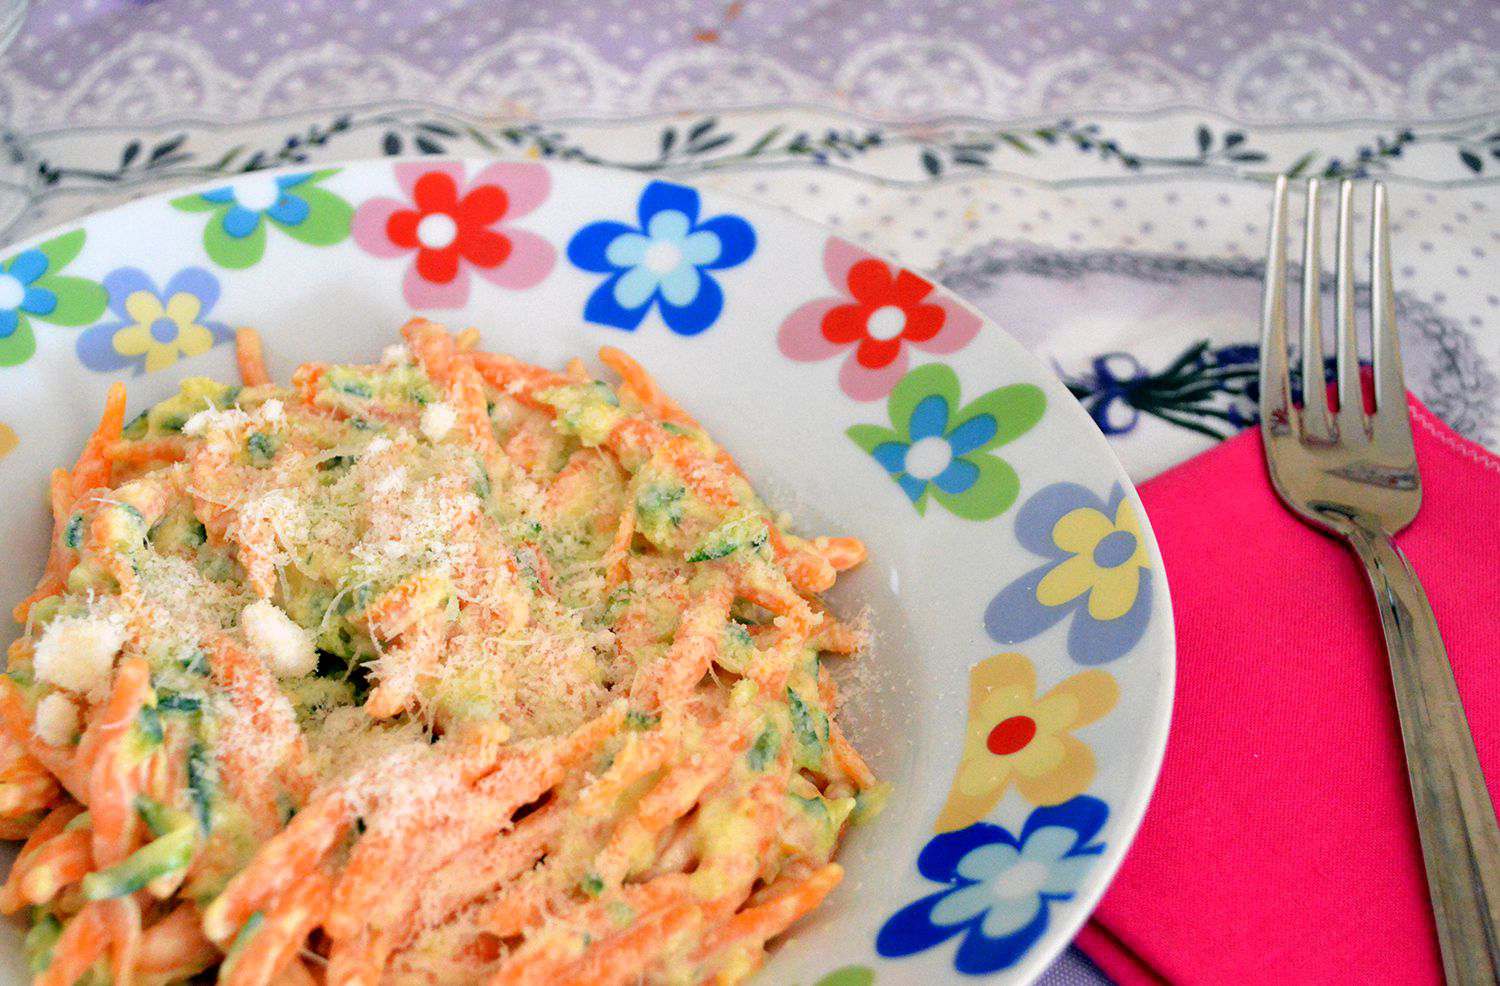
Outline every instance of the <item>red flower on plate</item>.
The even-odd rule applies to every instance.
[[[943,326],[946,314],[943,308],[922,301],[935,289],[932,283],[906,269],[891,270],[884,262],[873,258],[859,261],[850,268],[846,284],[855,301],[832,309],[824,315],[820,326],[824,338],[837,345],[856,344],[855,357],[862,366],[874,370],[889,366],[900,354],[903,342],[925,342],[936,336]]]
[[[504,262],[511,252],[511,242],[505,235],[489,228],[507,211],[508,199],[503,189],[495,185],[481,185],[461,197],[451,175],[439,172],[427,172],[414,185],[414,208],[395,211],[386,220],[386,231],[391,243],[417,251],[416,263],[419,273],[428,281],[444,284],[451,282],[457,275],[461,258],[481,268],[493,268]]]
[[[358,208],[353,225],[354,240],[368,252],[383,257],[415,254],[402,287],[406,300],[415,307],[459,307],[468,301],[470,271],[499,286],[515,289],[529,287],[540,281],[550,270],[556,257],[553,247],[534,233],[501,224],[533,210],[546,196],[551,182],[545,169],[535,164],[495,164],[480,170],[466,185],[463,165],[457,163],[399,164],[394,171],[408,201],[375,197]]]
[[[787,357],[804,362],[820,361],[848,351],[839,375],[840,387],[854,400],[869,401],[885,397],[908,370],[912,346],[933,353],[951,353],[968,344],[978,332],[981,320],[973,313],[935,289],[933,283],[908,270],[889,264],[834,236],[825,243],[824,268],[831,283],[844,294],[808,302],[791,313],[778,330],[778,346]]]

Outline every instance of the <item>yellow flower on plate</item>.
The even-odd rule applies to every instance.
[[[125,357],[145,356],[145,371],[153,372],[170,366],[183,356],[196,356],[208,351],[215,343],[214,334],[198,321],[203,307],[200,297],[185,291],[174,293],[163,302],[156,294],[146,290],[137,290],[125,298],[124,309],[132,321],[113,335],[112,345],[116,352]]]
[[[1134,508],[1129,499],[1121,499],[1113,519],[1094,507],[1079,507],[1063,515],[1053,527],[1052,538],[1057,547],[1072,555],[1047,573],[1037,587],[1037,600],[1045,606],[1060,606],[1088,592],[1088,613],[1096,620],[1113,620],[1124,616],[1134,605],[1140,585],[1140,571],[1150,565]]]
[[[1036,673],[1031,661],[1020,653],[1002,653],[980,662],[971,670],[968,722],[962,760],[936,826],[938,832],[960,830],[987,816],[1013,782],[1025,798],[1038,806],[1064,803],[1087,789],[1095,773],[1095,758],[1089,747],[1071,733],[1101,718],[1116,705],[1119,685],[1108,672],[1093,668],[1066,678],[1039,698],[1036,694]]]
[[[18,436],[10,426],[0,423],[0,458],[4,458],[18,446],[19,442]]]

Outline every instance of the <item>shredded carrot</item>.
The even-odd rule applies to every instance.
[[[867,553],[855,537],[796,537],[760,499],[738,465],[635,359],[609,346],[598,354],[620,383],[597,381],[579,358],[559,372],[477,349],[481,336],[415,318],[404,326],[405,354],[373,366],[301,365],[286,388],[270,381],[258,333],[238,331],[235,354],[251,406],[208,413],[190,432],[126,441],[124,387],[115,385],[74,469],[51,474],[52,544],[37,590],[14,611],[22,619],[45,613],[8,652],[13,675],[0,676],[0,836],[26,840],[0,892],[0,912],[35,911],[64,923],[42,986],[69,986],[89,972],[127,985],[214,976],[229,986],[373,986],[395,979],[541,984],[732,980],[759,967],[773,939],[823,900],[842,872],[794,796],[837,800],[878,783],[837,722],[838,691],[818,655],[855,653],[863,638],[819,597]],[[49,633],[68,627],[112,651],[92,683],[55,682],[36,656]],[[804,724],[827,719],[827,746],[808,760]]]
[[[472,365],[466,362],[455,362],[449,389],[450,398],[458,415],[458,422],[470,446],[483,453],[491,453],[499,447],[491,424],[483,379]]]
[[[791,924],[817,907],[842,879],[843,869],[837,864],[829,864],[801,879],[779,881],[770,887],[767,900],[742,911],[707,935],[696,956],[698,963],[710,963],[732,949],[749,947],[759,951],[767,941],[785,931]]]
[[[820,553],[836,571],[845,571],[860,565],[868,555],[866,547],[860,539],[849,537],[840,537],[818,536],[811,541],[814,549]]]
[[[294,884],[312,872],[352,825],[357,811],[342,792],[330,792],[311,803],[300,812],[260,850],[248,866],[235,875],[204,912],[203,931],[214,942],[225,946],[252,914],[268,905]]]
[[[440,326],[423,318],[413,318],[403,326],[402,333],[413,356],[422,367],[432,381],[441,387],[447,387],[453,376],[454,368],[459,356],[457,346],[452,336]]]
[[[35,829],[38,824],[45,815],[45,811],[35,811],[0,819],[0,840],[9,841],[25,841]],[[0,904],[0,913],[5,913],[3,904]]]
[[[538,862],[557,842],[565,820],[555,802],[534,812],[519,822],[510,834],[491,839],[482,838],[456,855],[421,883],[412,907],[419,914],[428,916],[426,921],[412,922],[400,944],[410,943],[421,931],[445,921],[461,908],[494,893],[503,886],[509,885]]]
[[[662,663],[652,674],[637,676],[632,689],[632,701],[637,707],[652,708],[675,703],[686,697],[707,672],[716,654],[733,597],[728,578],[720,576],[704,589],[683,614],[673,642]]]
[[[532,746],[508,749],[496,764],[496,769],[475,783],[474,795],[494,794],[485,806],[485,813],[496,827],[503,825],[517,808],[541,796],[573,766],[619,729],[625,710],[618,704],[565,737]],[[399,848],[420,837],[422,822],[420,815],[386,831],[366,833],[355,848],[335,888],[333,904],[326,923],[330,935],[339,940],[355,939],[380,910],[378,898],[403,863]]]
[[[278,986],[323,986],[324,980],[310,971],[308,960],[297,959],[280,972],[281,979]]]
[[[140,904],[132,895],[99,902],[104,908],[104,918],[110,929],[109,966],[112,982],[118,986],[131,986],[139,959],[142,940],[142,916]]]
[[[28,903],[22,893],[22,882],[38,853],[49,845],[83,809],[75,803],[66,803],[50,811],[36,826],[26,840],[13,862],[8,876],[0,892],[0,913],[13,914]]]
[[[135,808],[135,797],[139,789],[138,777],[126,747],[127,733],[151,695],[149,666],[143,658],[130,658],[120,664],[111,696],[91,727],[97,737],[89,770],[89,806],[92,823],[92,851],[95,864],[101,867],[110,866],[125,858],[133,848],[139,821]]]
[[[238,367],[244,386],[257,386],[269,384],[271,380],[264,364],[262,340],[258,331],[250,328],[240,328],[235,332],[236,354]]]
[[[259,927],[226,967],[228,972],[220,977],[225,986],[265,986],[276,981],[284,969],[296,960],[298,951],[309,934],[322,923],[329,904],[331,881],[325,872],[318,869],[291,887],[266,916]]]
[[[497,390],[529,406],[552,413],[552,406],[537,399],[536,394],[540,391],[573,383],[570,377],[524,363],[512,357],[501,354],[476,352],[468,355],[468,360],[479,372],[485,381]]]
[[[622,821],[594,862],[594,869],[605,883],[612,886],[625,879],[632,861],[643,847],[650,845],[667,826],[690,811],[708,788],[720,780],[748,744],[748,739],[734,722],[725,722],[712,729],[705,744],[705,751],[694,762],[677,766],[664,776],[640,801],[631,816]]]
[[[827,591],[835,583],[837,571],[834,566],[820,553],[799,542],[793,544],[773,525],[768,530],[773,551],[789,582],[800,592],[811,595]]]
[[[296,729],[290,706],[284,703],[278,683],[264,662],[232,638],[221,636],[210,643],[209,664],[212,677],[230,703],[265,737],[283,737],[289,741],[273,774],[264,773],[264,764],[240,750],[224,749],[220,759],[230,788],[262,830],[269,832],[281,827],[280,812],[276,802],[278,787],[293,795],[305,794],[306,747],[304,738]]]
[[[80,881],[94,867],[90,846],[90,833],[83,828],[55,835],[22,864],[15,864],[21,875],[18,884],[20,896],[27,904],[38,905],[50,902],[66,887]]]
[[[292,386],[299,394],[304,404],[311,406],[316,404],[316,398],[322,379],[326,374],[329,367],[325,364],[308,362],[303,364],[292,374]]]
[[[54,946],[49,965],[35,980],[35,986],[73,986],[105,953],[113,936],[108,917],[113,910],[107,901],[89,902],[65,924],[61,935]]]
[[[109,389],[106,399],[105,409],[97,428],[86,444],[83,452],[71,472],[72,491],[74,502],[91,489],[108,486],[111,474],[111,463],[104,450],[121,437],[125,418],[126,404],[126,392],[124,384],[116,382]]]
[[[107,447],[105,455],[117,465],[139,465],[155,463],[168,463],[186,460],[189,445],[180,435],[148,440],[116,440]]]
[[[661,419],[692,428],[699,428],[698,423],[660,387],[643,366],[622,350],[611,346],[603,346],[598,351],[599,359],[623,379],[623,386],[639,404]]]
[[[218,948],[202,934],[200,910],[192,903],[186,902],[179,905],[167,915],[143,931],[136,971],[142,975],[176,979],[188,978],[209,967],[219,960],[221,954]]]

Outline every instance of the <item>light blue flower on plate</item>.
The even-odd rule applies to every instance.
[[[974,882],[943,899],[932,911],[932,921],[942,925],[960,925],[980,916],[984,934],[992,938],[1009,936],[1029,925],[1043,906],[1043,895],[1070,896],[1076,892],[1091,861],[1091,857],[1066,857],[1076,840],[1076,832],[1059,826],[1039,829],[1019,848],[1004,844],[987,844],[970,851],[957,865],[957,876]]]

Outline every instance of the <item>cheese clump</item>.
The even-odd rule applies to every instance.
[[[299,677],[312,673],[317,665],[317,654],[312,641],[306,632],[281,610],[268,600],[261,599],[245,607],[240,618],[241,627],[250,646],[278,678]]]

